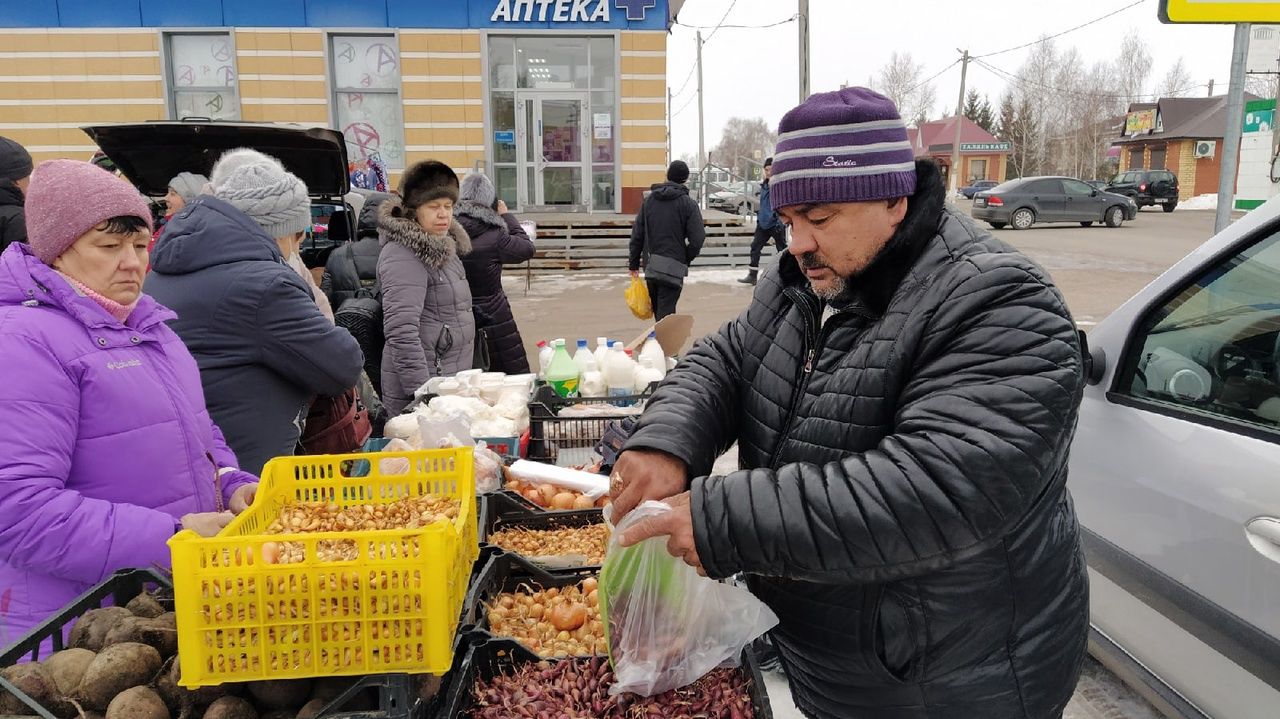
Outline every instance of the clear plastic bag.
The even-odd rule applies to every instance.
[[[777,615],[746,589],[703,577],[693,568],[667,552],[667,537],[655,537],[624,549],[617,543],[621,534],[645,519],[673,510],[663,502],[646,501],[630,513],[613,532],[599,579],[599,602],[616,681],[610,690],[611,696],[627,692],[647,697],[689,685],[716,668],[737,666],[743,649],[778,623]]]

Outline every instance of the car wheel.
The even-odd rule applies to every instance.
[[[1006,226],[1006,222],[989,222],[988,224],[994,229],[1002,229]]]
[[[1081,226],[1086,228],[1091,227],[1094,223],[1091,221],[1081,221],[1080,224]]]
[[[1105,220],[1108,227],[1113,228],[1117,228],[1121,226],[1124,220],[1124,210],[1119,206],[1112,206],[1107,212],[1105,216]]]
[[[1023,230],[1028,229],[1034,224],[1035,218],[1033,211],[1027,208],[1021,208],[1014,212],[1011,218],[1012,226],[1015,230]]]
[[[1176,202],[1163,205],[1163,210],[1167,213],[1171,213],[1175,211],[1177,204]]]

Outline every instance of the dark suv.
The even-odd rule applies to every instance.
[[[1178,203],[1179,195],[1178,177],[1173,173],[1167,170],[1130,170],[1117,175],[1106,188],[1107,192],[1131,197],[1139,208],[1156,205],[1161,206],[1165,212],[1173,212]]]

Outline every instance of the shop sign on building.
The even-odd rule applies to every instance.
[[[997,142],[993,143],[960,143],[960,152],[1006,152],[1011,151],[1011,143],[1007,142]]]
[[[1149,134],[1155,130],[1156,120],[1156,109],[1149,109],[1127,113],[1124,135],[1129,136],[1143,134]]]
[[[645,21],[648,10],[657,6],[657,0],[496,0],[494,9],[490,17],[490,22],[557,23],[612,23],[613,10],[619,10],[627,21]]]

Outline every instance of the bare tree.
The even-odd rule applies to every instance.
[[[1119,79],[1121,94],[1131,102],[1140,101],[1143,97],[1151,74],[1152,56],[1146,43],[1137,29],[1132,29],[1122,42],[1118,56],[1116,70]]]
[[[1192,94],[1194,82],[1185,65],[1184,59],[1180,56],[1177,60],[1169,69],[1163,78],[1156,86],[1155,99],[1170,97],[1186,97]]]
[[[918,125],[931,119],[937,102],[936,90],[932,84],[924,82],[924,66],[915,62],[910,52],[899,53],[895,51],[891,56],[890,61],[881,68],[871,87],[893,101],[903,118]]]
[[[1280,97],[1280,75],[1249,74],[1246,78],[1246,83],[1245,88],[1246,92],[1264,99],[1268,99]]]
[[[743,176],[750,176],[752,163],[741,158],[747,158],[760,162],[771,153],[777,141],[776,131],[771,130],[763,118],[749,118],[735,117],[728,120],[722,132],[721,142],[712,150],[712,162],[731,169]]]

